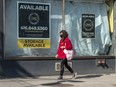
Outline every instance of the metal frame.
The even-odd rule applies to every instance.
[[[5,44],[4,46],[5,42],[5,0],[1,0],[3,1],[3,59],[5,56]]]

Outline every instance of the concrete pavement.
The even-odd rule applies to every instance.
[[[107,75],[103,74],[105,75],[78,75],[76,79],[71,79],[71,75],[65,75],[63,80],[59,80],[55,79],[59,76],[42,76],[35,78],[25,77],[27,78],[20,78],[4,79],[0,79],[0,87],[116,87],[116,74],[111,74]]]

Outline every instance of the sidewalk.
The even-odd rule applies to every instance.
[[[64,79],[63,80],[59,80],[55,79],[59,76],[43,76],[35,78],[29,78],[31,77],[25,78],[21,78],[5,79],[0,79],[0,87],[116,87],[116,74],[111,74],[109,75],[78,75],[76,79],[71,79],[71,76],[70,75],[64,76]]]

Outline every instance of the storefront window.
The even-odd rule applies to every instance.
[[[30,57],[28,56],[37,57],[53,57],[56,55],[56,51],[58,46],[58,42],[60,38],[59,35],[58,37],[60,31],[62,28],[62,0],[31,0],[33,1],[27,0],[5,0],[5,56],[8,57],[25,56]],[[108,12],[108,7],[106,3],[100,0],[96,0],[96,2],[93,2],[93,0],[88,0],[92,2],[88,3],[84,2],[76,2],[76,0],[72,1],[66,1],[65,4],[65,28],[69,34],[69,38],[70,38],[73,44],[74,49],[76,53],[75,56],[86,56],[90,55],[92,56],[96,56],[100,54],[107,55],[109,48],[112,44],[112,40],[111,42],[109,27],[108,18],[107,10]],[[32,21],[28,22],[29,18]],[[32,5],[36,6],[35,9]],[[23,27],[20,28],[21,24]],[[40,11],[43,9],[45,11]],[[38,24],[41,22],[43,24]],[[29,14],[31,15],[29,17],[28,13]],[[41,31],[38,29],[42,29]],[[36,28],[36,32],[35,34],[35,30]],[[39,45],[37,44],[35,43],[39,43]],[[34,12],[31,14],[29,13]],[[28,17],[25,16],[27,15]],[[31,24],[32,26],[29,25]],[[46,32],[43,31],[45,30]]]

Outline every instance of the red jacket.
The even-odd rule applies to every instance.
[[[60,40],[57,52],[58,56],[59,59],[63,59],[67,57],[66,56],[64,52],[63,51],[64,49],[71,50],[72,48],[72,44],[69,38],[68,37],[66,38],[65,39],[63,42],[61,38]],[[62,48],[63,47],[65,48]]]

